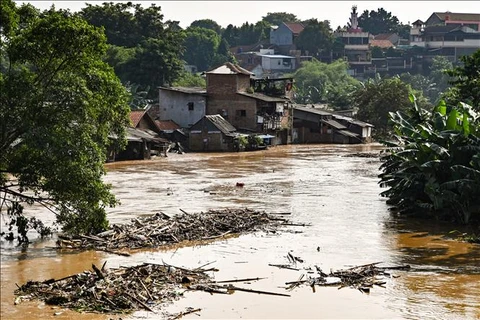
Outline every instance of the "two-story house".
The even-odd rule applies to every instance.
[[[252,73],[241,67],[230,63],[226,63],[215,69],[206,72],[207,90],[208,101],[207,106],[207,115],[219,114],[240,131],[263,133],[275,136],[273,144],[287,144],[290,140],[290,131],[291,121],[289,114],[293,83],[293,78],[275,79],[254,79]]]
[[[295,40],[304,29],[304,25],[301,23],[287,23],[283,22],[278,26],[272,26],[270,33],[270,44],[278,47],[279,53],[284,54],[289,54],[290,50],[296,50]]]
[[[425,26],[445,25],[445,26],[449,25],[459,27],[463,26],[468,27],[476,31],[480,31],[480,13],[464,13],[442,12],[435,12],[425,21]]]
[[[169,87],[159,87],[159,104],[157,113],[154,117],[160,120],[172,120],[183,128],[189,128],[206,114],[206,90],[203,88]]]
[[[369,44],[370,42],[370,36],[369,32],[364,32],[358,25],[358,18],[357,7],[353,5],[350,20],[350,27],[345,31],[334,32],[334,36],[339,39],[344,45],[344,59],[349,62],[350,67],[349,72],[352,76],[361,77],[365,72],[372,64]]]
[[[410,31],[410,45],[426,49],[425,50],[424,58],[428,59],[438,55],[447,57],[452,61],[456,61],[462,56],[471,54],[480,49],[480,14],[473,14],[445,12],[444,13],[434,12],[425,23],[419,20],[414,22]]]

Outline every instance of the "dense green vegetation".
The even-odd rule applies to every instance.
[[[388,147],[383,157],[382,171],[380,184],[388,189],[381,194],[389,198],[388,202],[395,206],[400,212],[420,216],[427,216],[464,223],[478,223],[480,219],[480,125],[479,104],[475,97],[476,89],[470,86],[478,85],[480,77],[479,51],[471,57],[467,56],[462,59],[464,65],[448,72],[456,77],[453,81],[454,88],[449,94],[450,101],[468,101],[471,105],[461,102],[457,104],[446,104],[442,99],[434,109],[421,108],[416,102],[412,94],[411,99],[412,104],[408,109],[390,113],[390,119],[394,127],[395,140],[384,143]]]
[[[358,108],[358,112],[357,117],[361,120],[375,125],[375,134],[376,138],[388,136],[392,131],[392,125],[389,121],[388,113],[393,112],[402,111],[406,109],[409,103],[408,97],[411,92],[417,95],[418,103],[423,109],[429,106],[428,101],[423,97],[421,93],[413,90],[410,85],[404,82],[398,77],[382,78],[377,74],[376,78],[369,79],[361,85],[361,87],[353,93],[354,106]]]
[[[153,4],[147,8],[143,8],[140,4],[106,2],[100,5],[88,4],[77,14],[95,27],[103,27],[110,49],[106,52],[105,60],[114,68],[115,72],[124,84],[128,82],[137,84],[143,88],[150,87],[149,98],[155,98],[157,94],[156,87],[173,83],[183,70],[183,61],[185,32],[179,27],[177,22],[170,21],[164,22],[160,7]]]
[[[107,149],[113,142],[108,135],[115,135],[120,146],[125,143],[125,129],[129,122],[128,94],[111,67],[101,60],[108,47],[104,33],[84,20],[65,11],[50,10],[41,13],[29,6],[17,7],[11,0],[1,0],[2,12],[1,30],[0,121],[0,207],[3,219],[10,219],[10,232],[15,225],[19,230],[18,241],[27,242],[26,231],[30,228],[39,228],[42,233],[47,231],[34,218],[28,219],[23,216],[23,205],[28,204],[41,204],[52,210],[65,231],[84,232],[99,232],[107,226],[105,207],[115,205],[116,201],[109,188],[102,180]],[[14,234],[7,231],[6,237],[12,239]]]
[[[327,103],[337,110],[351,108],[353,101],[353,94],[360,86],[360,82],[347,74],[348,63],[343,60],[338,60],[330,64],[323,63],[315,59],[311,61],[304,62],[300,68],[293,74],[296,85],[295,96],[295,102],[305,104]]]

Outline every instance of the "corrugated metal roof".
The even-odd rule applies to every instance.
[[[257,54],[258,56],[272,58],[281,58],[296,59],[295,57],[291,56],[284,55],[266,54]]]
[[[341,130],[346,129],[347,127],[334,120],[328,119],[330,120],[321,120],[321,122],[327,124],[336,129]]]
[[[333,118],[335,119],[339,119],[344,120],[350,123],[357,125],[361,127],[374,127],[373,125],[356,119],[349,117],[341,115],[336,114],[332,114]]]
[[[295,110],[296,110],[313,113],[321,115],[332,115],[332,113],[324,110],[313,108],[303,106],[299,106],[297,105],[293,107],[294,109]]]
[[[294,34],[298,34],[303,31],[305,27],[304,26],[302,23],[284,23],[292,32]]]
[[[351,132],[347,130],[340,130],[335,132],[345,136],[352,137],[358,137],[358,134]]]
[[[174,130],[182,128],[176,123],[172,120],[155,120],[156,123],[160,130],[164,131],[169,130]]]
[[[143,117],[146,112],[146,110],[135,110],[130,112],[130,117],[132,124],[133,127],[135,128]]]
[[[159,87],[159,89],[164,90],[174,91],[183,93],[192,94],[205,94],[206,96],[206,90],[205,88],[197,87]]]
[[[241,92],[237,92],[237,94],[249,97],[254,99],[263,101],[268,102],[286,102],[289,100],[285,98],[268,96],[264,94],[258,93],[251,93]]]
[[[223,133],[227,135],[228,135],[236,131],[236,128],[226,120],[221,116],[221,115],[218,114],[214,115],[206,115],[205,117],[217,128]]]
[[[235,65],[229,62],[228,62],[223,65],[217,68],[207,72],[205,73],[210,74],[237,74],[252,75],[254,74],[245,69],[237,65]]]

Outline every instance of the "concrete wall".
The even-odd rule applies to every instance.
[[[173,120],[182,127],[188,128],[202,118],[206,113],[206,97],[200,94],[189,94],[170,90],[160,89],[159,92],[159,109],[158,118],[162,120]],[[193,110],[189,110],[188,103],[193,102]]]
[[[262,65],[263,69],[267,70],[288,71],[295,70],[295,63],[296,63],[295,59],[288,59],[290,63],[289,65],[284,65],[283,62],[284,58],[269,57],[263,56],[262,59]]]

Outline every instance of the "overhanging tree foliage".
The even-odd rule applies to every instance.
[[[0,213],[12,219],[11,223],[19,227],[19,241],[27,241],[26,230],[32,225],[23,215],[23,206],[38,203],[50,208],[66,232],[99,232],[107,226],[105,207],[115,205],[116,201],[107,184],[103,183],[102,179],[108,146],[113,145],[109,136],[114,136],[121,147],[125,142],[125,128],[129,123],[128,94],[111,68],[101,60],[107,48],[105,34],[79,17],[72,16],[68,11],[56,11],[52,8],[17,25],[11,23],[7,29],[2,26],[0,93]],[[12,6],[12,1],[2,0],[2,9],[5,4]],[[13,4],[14,14],[22,11],[22,7],[16,8]]]
[[[103,27],[107,36],[108,43],[115,48],[108,51],[105,60],[112,63],[116,73],[123,83],[135,83],[144,88],[150,87],[149,98],[155,98],[158,94],[156,87],[174,82],[183,69],[183,63],[181,57],[184,51],[184,32],[175,21],[163,22],[163,15],[160,7],[152,3],[150,7],[144,8],[140,4],[104,2],[100,5],[87,4],[79,15],[95,26]]]

